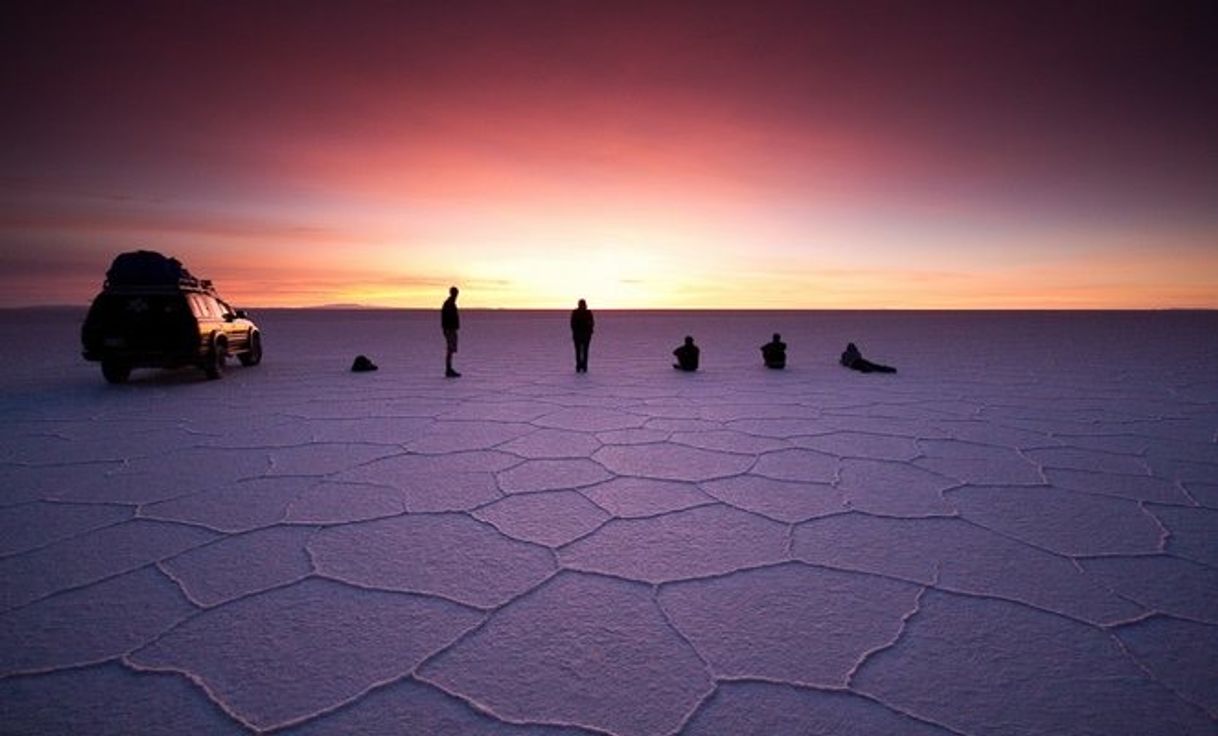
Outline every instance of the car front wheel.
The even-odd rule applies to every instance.
[[[262,350],[260,333],[255,332],[251,335],[248,351],[239,355],[239,359],[242,365],[248,367],[257,365],[261,362],[262,356]]]

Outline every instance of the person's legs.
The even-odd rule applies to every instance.
[[[455,330],[446,330],[444,334],[446,339],[446,369],[445,373],[446,377],[459,377],[461,374],[454,370],[452,366],[452,360],[453,356],[457,351],[458,345],[457,334]]]

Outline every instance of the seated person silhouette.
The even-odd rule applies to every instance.
[[[840,361],[841,365],[863,373],[879,372],[880,373],[895,373],[896,369],[889,366],[873,363],[863,358],[860,352],[854,343],[848,343],[846,350],[841,354]]]
[[[774,333],[771,342],[763,345],[760,348],[765,366],[771,369],[784,369],[786,364],[786,343],[781,341],[781,337],[779,333]]]
[[[678,362],[673,365],[674,369],[690,372],[697,371],[699,366],[700,349],[694,343],[694,339],[690,336],[685,336],[683,345],[672,351]]]

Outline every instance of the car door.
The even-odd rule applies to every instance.
[[[228,341],[230,353],[240,352],[246,349],[249,337],[247,327],[243,320],[238,319],[234,310],[225,302],[209,297],[216,312],[219,317]]]

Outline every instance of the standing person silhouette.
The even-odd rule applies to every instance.
[[[461,377],[461,374],[453,369],[452,364],[453,355],[458,351],[458,332],[460,328],[460,320],[456,300],[460,290],[454,286],[449,289],[449,296],[443,304],[441,311],[441,326],[446,342],[446,367],[445,376],[449,378]]]
[[[690,372],[697,371],[699,366],[700,350],[694,343],[694,339],[691,335],[684,338],[684,343],[672,352],[677,359],[677,363],[673,365],[674,369]]]
[[[594,329],[594,317],[592,311],[588,309],[585,299],[579,299],[577,308],[571,312],[570,323],[575,352],[576,372],[587,372],[588,366],[588,354],[590,342]]]

